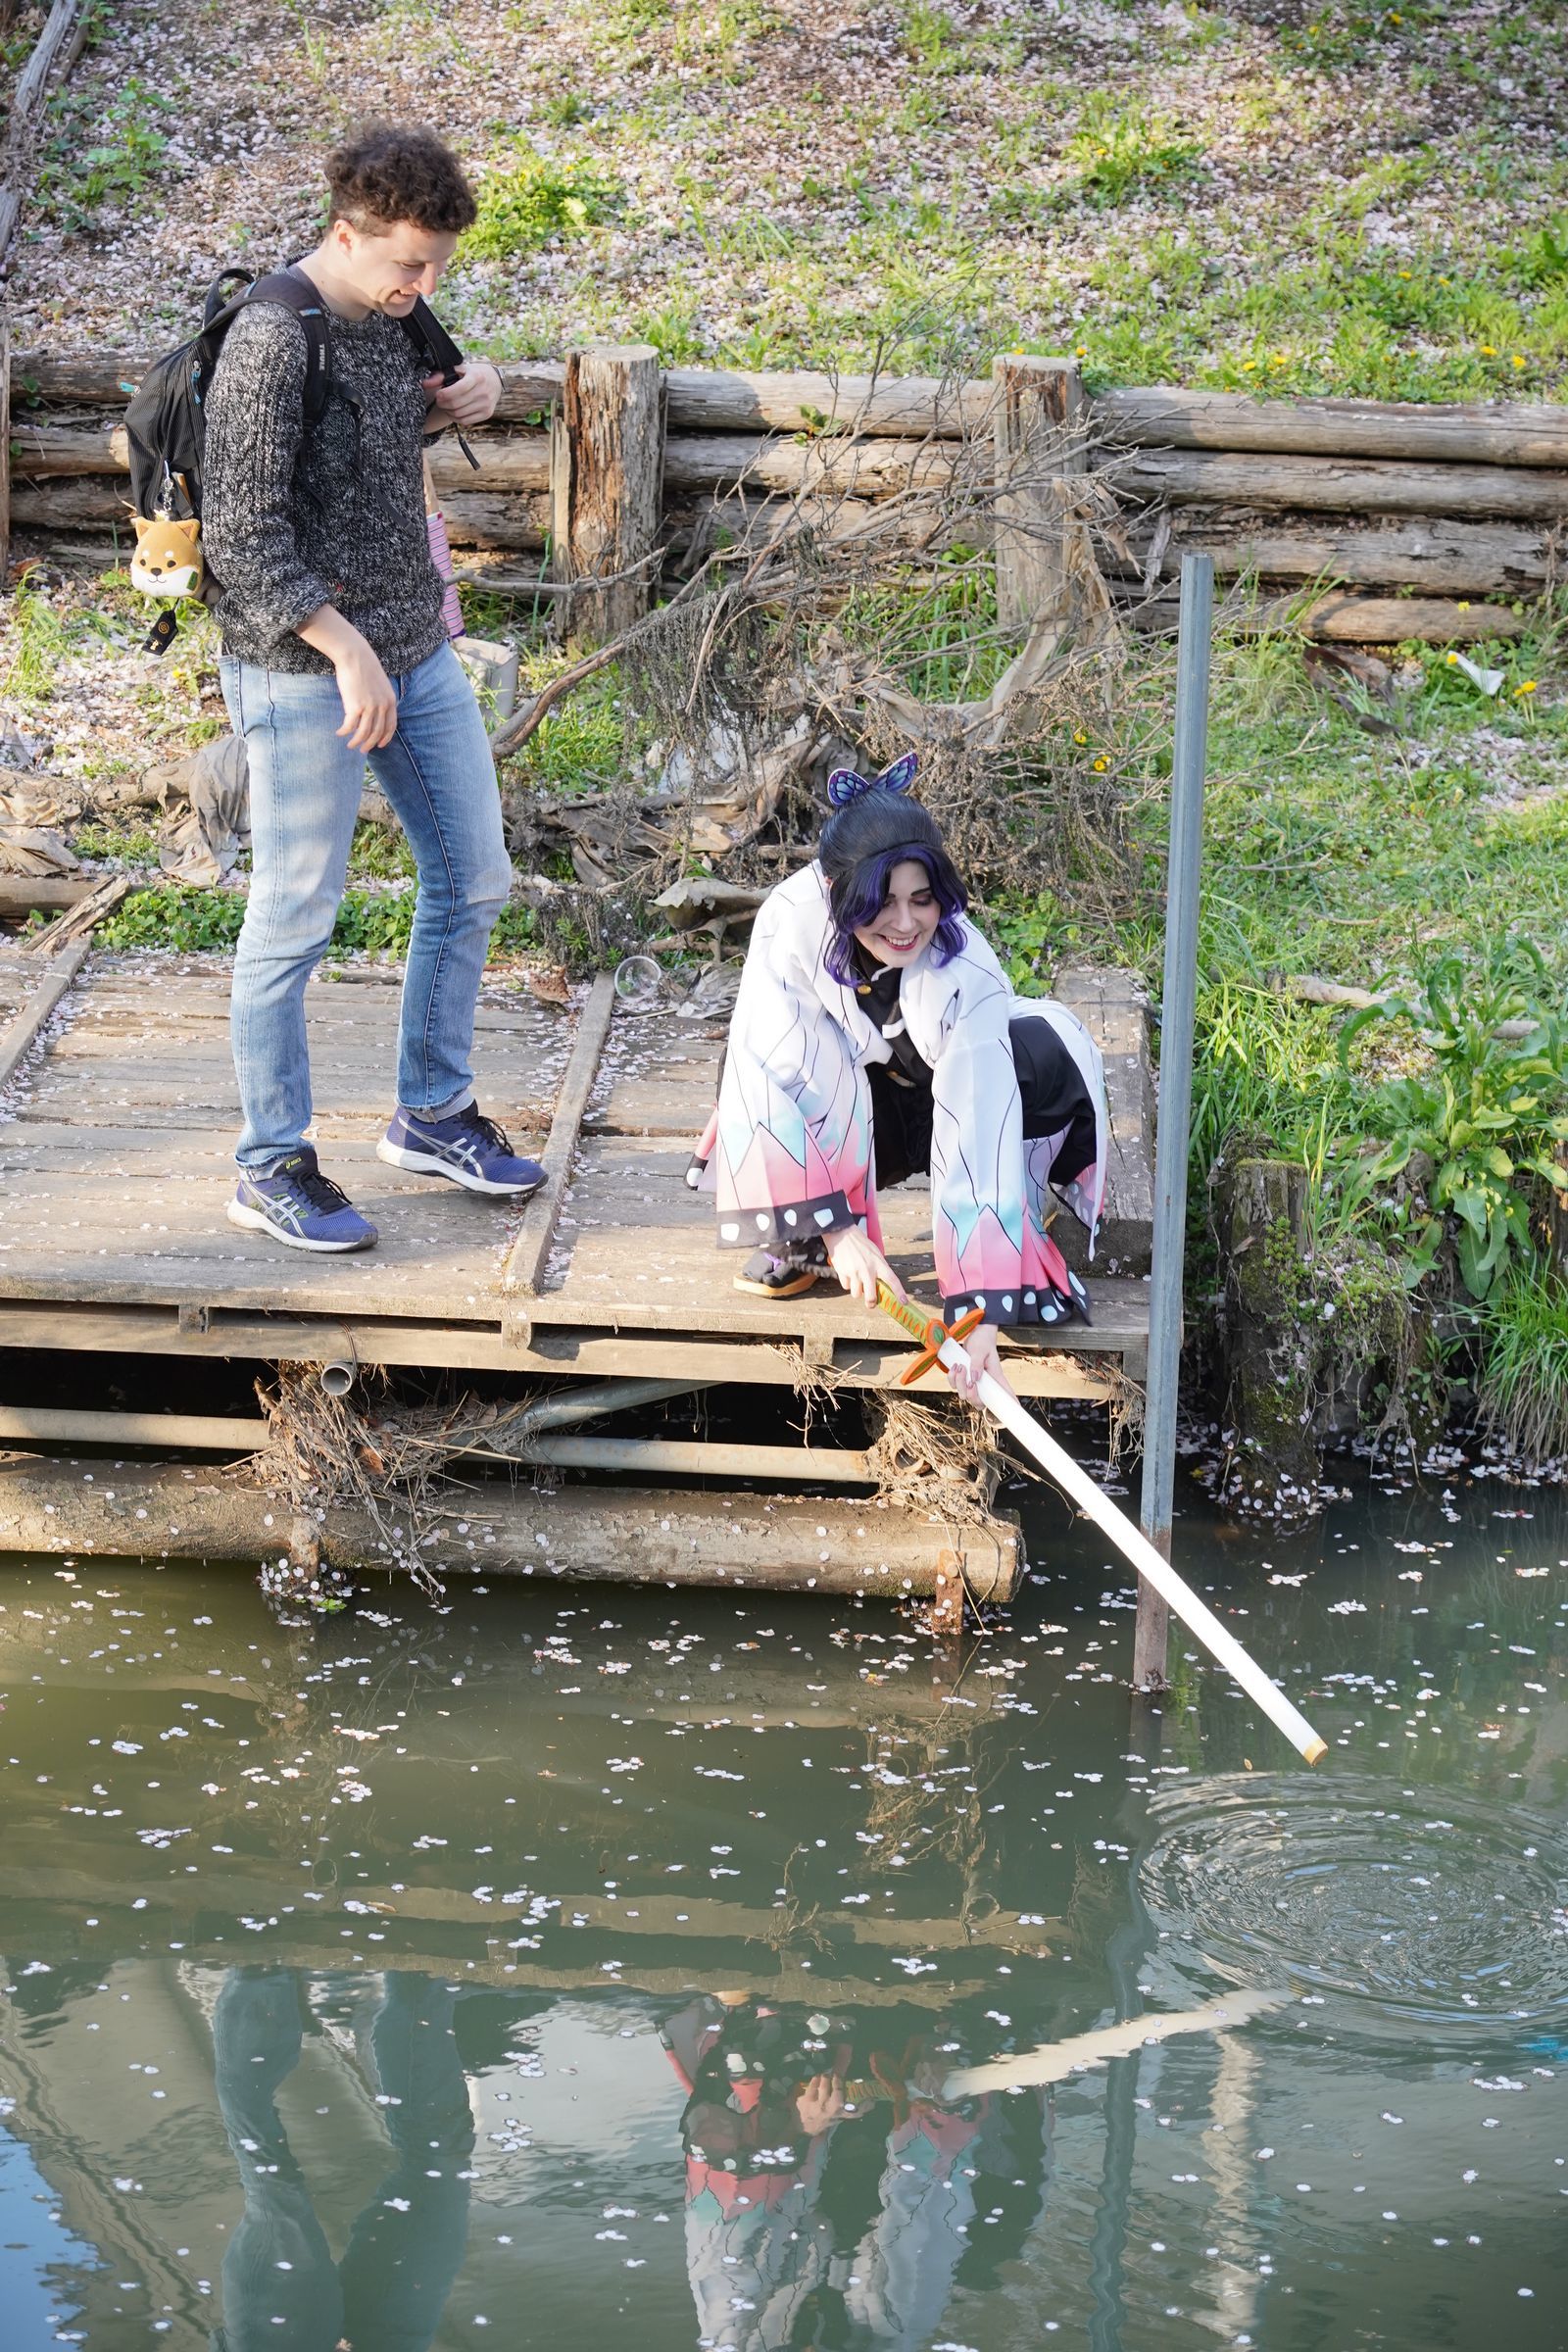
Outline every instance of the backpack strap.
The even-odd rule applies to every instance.
[[[445,384],[455,381],[464,362],[464,355],[424,300],[421,296],[416,300],[413,311],[398,321],[425,373],[440,373]]]
[[[464,354],[420,296],[416,301],[413,311],[398,321],[412,348],[422,374],[438,373],[445,385],[455,381],[465,363]],[[471,468],[479,470],[479,462],[460,428],[453,426],[455,437]]]
[[[234,305],[235,311],[257,301],[270,301],[291,310],[299,319],[306,338],[307,367],[302,418],[307,428],[318,424],[324,413],[332,382],[328,312],[318,290],[304,273],[292,266],[252,281]]]

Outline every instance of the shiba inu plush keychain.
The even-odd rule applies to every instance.
[[[131,514],[137,542],[129,568],[130,585],[142,593],[162,599],[201,598],[204,585],[204,568],[199,518],[156,514],[149,517]],[[178,630],[174,612],[167,605],[154,621],[145,650],[162,652]]]

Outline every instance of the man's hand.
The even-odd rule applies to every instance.
[[[836,2075],[829,2073],[812,2077],[796,2095],[796,2105],[802,2128],[808,2137],[816,2137],[843,2115],[847,2104],[844,2084]]]
[[[350,749],[368,754],[390,744],[398,729],[398,709],[393,687],[377,656],[359,632],[353,631],[353,641],[331,656],[346,716],[336,734],[347,739]]]
[[[826,1236],[826,1248],[832,1270],[846,1291],[868,1308],[877,1305],[877,1285],[883,1282],[901,1301],[906,1296],[904,1286],[876,1246],[858,1226],[843,1228]]]
[[[955,1366],[949,1368],[949,1378],[956,1393],[971,1402],[977,1401],[978,1377],[985,1372],[1010,1390],[998,1350],[998,1328],[987,1324],[978,1325],[962,1345],[966,1361],[964,1367]]]
[[[499,370],[491,362],[466,362],[452,384],[444,383],[439,373],[424,378],[422,387],[430,400],[429,425],[449,423],[465,428],[485,423],[493,415],[501,397],[502,384]]]
[[[323,605],[297,626],[297,635],[331,662],[345,711],[344,723],[336,731],[354,750],[368,754],[390,743],[397,731],[398,713],[395,693],[380,661],[362,633],[331,606]]]

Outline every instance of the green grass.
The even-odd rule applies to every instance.
[[[242,889],[204,889],[166,885],[131,893],[95,935],[104,947],[115,949],[152,948],[177,954],[232,950],[244,920],[246,895]],[[328,952],[339,956],[359,953],[399,958],[407,953],[416,901],[412,888],[376,891],[351,887],[344,895]],[[535,937],[532,909],[515,903],[505,908],[491,940],[491,957],[526,949]]]
[[[1539,1464],[1568,1456],[1568,1284],[1561,1274],[1539,1263],[1520,1270],[1484,1304],[1479,1319],[1485,1352],[1479,1398],[1487,1417],[1512,1449],[1529,1461]]]

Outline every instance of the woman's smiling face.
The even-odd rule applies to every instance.
[[[932,940],[941,921],[941,909],[925,866],[918,859],[903,859],[891,869],[884,903],[870,923],[855,930],[856,941],[876,963],[904,967],[912,963]]]

